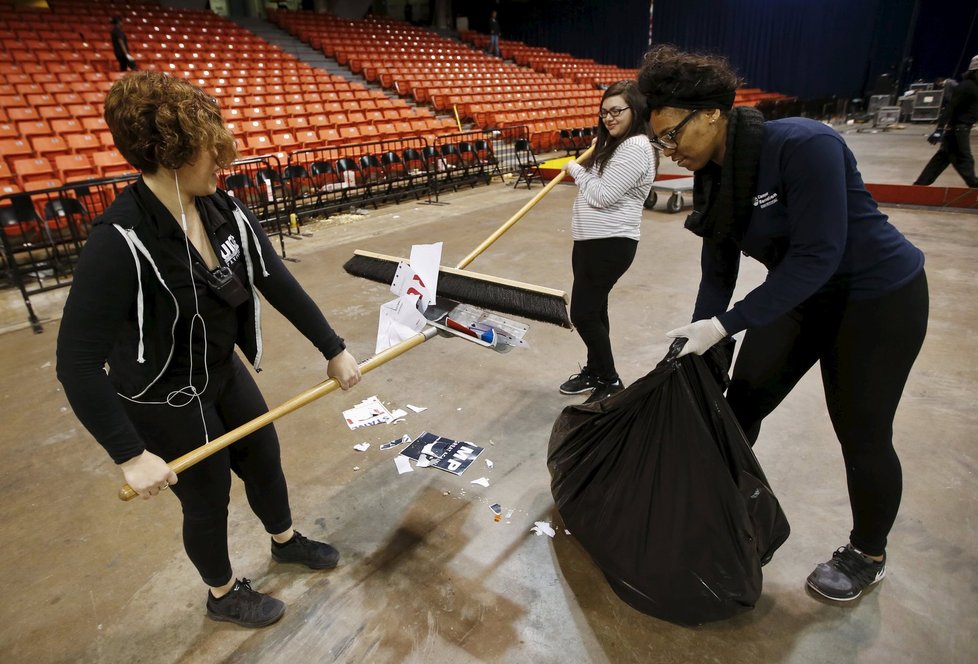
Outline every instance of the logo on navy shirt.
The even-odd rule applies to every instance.
[[[775,192],[767,192],[753,197],[752,201],[753,207],[759,207],[763,209],[772,205],[778,201],[778,194]]]
[[[229,235],[220,247],[221,257],[225,264],[230,266],[238,260],[241,254],[240,246],[233,235]]]

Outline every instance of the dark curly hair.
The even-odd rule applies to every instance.
[[[118,150],[132,166],[145,173],[154,174],[160,166],[171,169],[176,169],[193,162],[200,152],[213,152],[219,167],[228,168],[238,155],[233,136],[224,123],[217,102],[202,90],[186,81],[160,72],[140,71],[121,78],[113,84],[107,95],[104,106],[104,116]]]
[[[655,47],[646,53],[637,77],[639,89],[646,98],[650,111],[657,110],[668,106],[684,108],[717,108],[728,111],[732,105],[736,90],[743,82],[724,57],[710,54],[684,52],[672,45],[664,44]]]
[[[631,110],[631,123],[626,132],[618,137],[612,137],[603,122],[599,120],[597,128],[597,139],[594,153],[590,159],[583,162],[586,167],[597,166],[599,174],[603,174],[604,166],[614,153],[617,148],[623,141],[636,135],[647,135],[649,112],[644,98],[634,80],[623,80],[612,84],[605,91],[602,97],[601,104],[610,97],[617,96],[623,97],[627,105]]]

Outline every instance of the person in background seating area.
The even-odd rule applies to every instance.
[[[489,26],[490,41],[488,51],[489,54],[501,57],[501,54],[499,42],[501,31],[497,11],[493,10],[490,15]]]
[[[120,16],[116,16],[111,19],[112,30],[111,31],[111,39],[114,53],[120,66],[120,71],[137,70],[138,68],[134,59],[129,50],[127,38],[121,27],[122,22]]]

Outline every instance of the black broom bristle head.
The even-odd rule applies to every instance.
[[[470,278],[459,274],[440,271],[438,283],[438,295],[501,313],[514,315],[571,329],[572,325],[567,312],[567,305],[562,295],[538,292],[510,284],[496,283],[484,279]],[[377,282],[391,284],[398,264],[394,261],[360,255],[355,255],[342,266],[347,273]]]

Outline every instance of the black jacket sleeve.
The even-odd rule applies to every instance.
[[[141,454],[146,448],[127,415],[105,370],[106,359],[136,299],[137,281],[134,263],[125,240],[109,224],[94,227],[81,254],[66,302],[57,340],[57,375],[64,388],[68,401],[79,420],[118,464]]]

